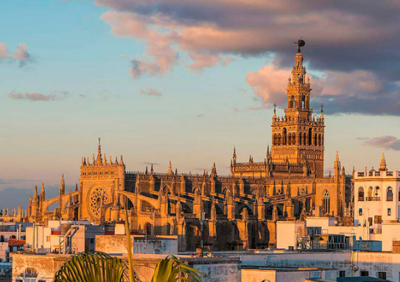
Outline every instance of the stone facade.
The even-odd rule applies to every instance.
[[[82,158],[79,183],[74,191],[66,192],[63,176],[58,197],[46,201],[44,185],[39,195],[36,186],[33,198],[29,200],[28,221],[44,222],[50,219],[86,219],[94,223],[114,222],[125,218],[124,205],[125,198],[129,199],[129,218],[133,231],[139,234],[154,235],[178,235],[179,251],[194,251],[197,246],[204,246],[214,250],[230,250],[268,247],[276,245],[275,224],[277,220],[294,220],[315,214],[336,216],[339,221],[349,214],[348,205],[350,198],[350,180],[346,175],[337,155],[334,165],[334,176],[323,177],[324,151],[324,116],[322,110],[318,118],[312,117],[313,111],[310,107],[310,81],[306,77],[306,70],[303,64],[303,54],[298,50],[292,72],[287,85],[288,105],[282,118],[276,116],[275,110],[272,119],[272,148],[267,150],[266,157],[263,162],[254,162],[252,157],[245,163],[238,162],[235,149],[231,163],[231,176],[219,176],[214,162],[210,172],[200,174],[180,173],[170,165],[167,173],[156,173],[151,165],[150,171],[140,172],[130,172],[126,170],[122,155],[119,159],[107,158],[102,154],[99,142],[97,156],[93,155],[93,159]],[[58,208],[49,211],[50,206],[58,201]]]

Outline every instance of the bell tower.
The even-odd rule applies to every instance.
[[[284,117],[277,117],[275,108],[272,120],[272,162],[279,163],[287,162],[293,164],[307,166],[311,173],[319,177],[323,177],[324,151],[324,124],[323,107],[321,104],[321,112],[319,116],[313,115],[313,110],[310,106],[311,91],[310,84],[310,79],[303,64],[303,56],[300,48],[306,44],[301,38],[297,43],[298,48],[295,58],[295,63],[292,68],[291,77],[289,77],[286,90],[287,94],[287,108],[284,108]]]

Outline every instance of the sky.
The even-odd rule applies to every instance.
[[[227,175],[234,145],[240,161],[247,161],[251,153],[255,161],[263,161],[271,136],[272,104],[278,103],[277,114],[282,115],[286,99],[285,88],[295,56],[297,39],[303,38],[306,43],[302,50],[312,86],[312,105],[317,113],[320,103],[324,104],[325,123],[325,172],[331,170],[337,149],[347,173],[378,166],[383,151],[390,170],[400,170],[400,48],[400,2],[396,0],[373,1],[369,0],[307,0],[303,1],[291,0],[272,1],[262,0],[205,0],[201,1],[171,0],[17,0],[0,2],[0,153],[0,207],[13,208],[20,204],[25,208],[35,186],[44,182],[47,198],[57,196],[62,173],[69,189],[78,181],[81,158],[96,153],[99,136],[104,154],[112,157],[123,155],[127,171],[143,170],[152,163],[156,172],[166,172],[169,162],[180,172],[202,173],[204,169],[210,171],[214,161],[219,174]]]

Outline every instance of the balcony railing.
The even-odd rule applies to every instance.
[[[366,197],[366,201],[380,201],[380,197]]]
[[[385,200],[389,201],[393,201],[393,196],[387,196],[387,199]]]
[[[359,202],[364,201],[364,197],[359,197],[358,200]]]

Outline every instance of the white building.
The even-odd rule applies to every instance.
[[[70,253],[74,253],[94,250],[95,244],[95,235],[105,235],[105,227],[101,225],[94,225],[90,224],[86,221],[76,221],[72,222],[64,221],[50,221],[45,225],[34,225],[26,228],[26,246],[36,252],[45,253],[53,252]]]
[[[384,155],[383,155],[378,172],[372,168],[368,172],[366,168],[364,172],[354,172],[353,178],[354,188],[354,226],[358,225],[368,227],[368,233],[382,233],[382,223],[398,223],[400,215],[400,171],[388,171]]]

